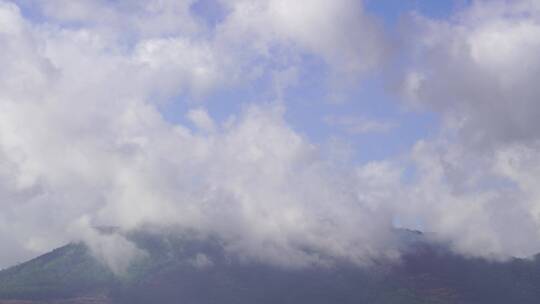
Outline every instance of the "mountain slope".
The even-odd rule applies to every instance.
[[[524,260],[517,259],[503,263],[491,262],[479,259],[469,259],[451,253],[443,247],[426,242],[418,232],[399,232],[407,244],[401,263],[390,263],[386,261],[377,261],[370,267],[359,267],[346,262],[337,262],[331,267],[314,267],[298,269],[286,269],[255,262],[242,261],[228,256],[218,240],[189,238],[168,234],[159,234],[138,231],[127,236],[141,248],[148,252],[148,256],[133,263],[126,274],[116,277],[104,266],[93,258],[83,244],[71,244],[28,262],[0,272],[0,299],[27,299],[42,300],[76,298],[64,303],[170,303],[266,303],[324,303],[417,304],[437,303],[442,304],[457,303],[462,304],[537,303],[540,298],[540,259]]]
[[[97,293],[105,291],[115,279],[113,274],[103,265],[91,256],[85,245],[81,244],[68,244],[49,253],[27,262],[0,272],[0,298],[35,299],[63,298],[88,293]]]

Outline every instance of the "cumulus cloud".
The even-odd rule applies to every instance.
[[[255,42],[249,46],[263,54],[275,56],[274,49],[286,54],[289,48],[297,49],[307,54],[312,53],[320,56],[327,62],[341,71],[350,73],[363,72],[378,65],[385,57],[388,46],[376,20],[365,12],[361,1],[351,0],[330,1],[320,0],[310,1],[309,5],[300,1],[293,2],[284,0],[258,1],[232,0],[234,1],[222,1],[231,12],[226,22],[220,26],[219,31],[228,39],[235,41],[245,41],[247,36]]]
[[[310,1],[309,5],[299,2],[277,0],[267,1],[219,0],[212,3],[216,10],[221,11],[222,18],[211,23],[205,22],[205,16],[197,10],[198,0],[164,1],[80,1],[74,3],[58,0],[52,1],[30,0],[20,1],[20,5],[35,14],[45,16],[47,24],[53,24],[61,28],[81,29],[95,34],[108,49],[116,49],[123,54],[135,48],[135,59],[159,70],[160,74],[148,76],[162,84],[169,84],[175,88],[188,86],[196,94],[202,94],[213,88],[239,82],[249,82],[262,76],[266,73],[276,73],[301,67],[305,57],[314,56],[334,75],[339,75],[333,85],[345,82],[352,84],[357,78],[381,64],[388,55],[389,45],[377,20],[365,12],[362,1],[350,0],[328,1],[324,0]]]
[[[410,203],[399,211],[400,217],[410,219],[410,224],[418,223],[423,229],[436,232],[439,236],[451,241],[457,251],[467,254],[492,257],[529,256],[540,251],[540,246],[533,240],[538,240],[540,229],[539,213],[540,197],[531,183],[539,181],[538,168],[539,139],[538,134],[538,97],[540,93],[536,80],[540,74],[540,62],[537,54],[540,50],[540,7],[537,1],[476,1],[469,7],[445,21],[437,21],[414,15],[410,21],[416,28],[409,33],[411,40],[411,62],[403,82],[404,97],[413,105],[439,113],[444,121],[439,133],[435,138],[419,141],[411,152],[411,161],[416,171],[414,183],[406,191]]]
[[[517,170],[531,178],[531,173],[537,171],[535,160],[527,164],[529,168],[520,167],[524,164],[510,163],[506,157],[523,158],[520,149],[510,148],[490,154],[480,153],[466,149],[462,145],[441,140],[436,141],[420,141],[411,152],[412,161],[416,169],[413,182],[407,185],[402,185],[400,190],[401,200],[395,211],[399,215],[400,223],[409,227],[418,227],[423,230],[435,233],[438,239],[448,241],[457,252],[469,255],[503,259],[515,256],[528,257],[540,251],[540,246],[530,240],[539,238],[540,224],[538,220],[538,198],[537,191],[525,186],[525,177],[521,180],[500,169],[501,166],[507,169]],[[539,178],[533,173],[533,179]]]
[[[163,225],[219,237],[231,254],[281,265],[305,265],[323,262],[330,258],[345,258],[361,263],[370,257],[391,251],[383,241],[390,228],[390,214],[367,197],[359,198],[358,178],[353,171],[338,167],[321,157],[317,148],[285,122],[283,105],[272,103],[247,106],[224,124],[215,121],[201,105],[188,112],[187,117],[199,130],[193,131],[184,125],[167,121],[158,109],[162,104],[184,94],[200,96],[224,87],[234,87],[259,79],[263,73],[284,71],[276,57],[291,63],[307,53],[319,57],[332,69],[360,74],[377,63],[379,43],[376,27],[357,1],[318,1],[304,10],[292,2],[258,2],[230,1],[222,4],[228,15],[214,27],[200,21],[190,8],[194,1],[80,1],[76,3],[61,1],[22,1],[17,5],[3,0],[0,4],[0,66],[0,195],[2,199],[0,217],[0,240],[8,247],[1,254],[1,265],[8,265],[45,251],[72,239],[86,241],[94,253],[119,274],[127,267],[125,262],[144,254],[122,236],[97,234],[92,227],[112,224],[127,231],[145,225]],[[37,11],[44,19],[28,20],[21,9]],[[360,28],[363,34],[356,37],[343,36],[350,27]],[[276,47],[284,56],[271,55]]]
[[[474,143],[491,144],[538,140],[538,115],[540,110],[537,100],[540,92],[535,80],[540,74],[540,60],[537,55],[540,50],[540,8],[535,1],[520,0],[516,1],[477,1],[468,9],[457,14],[450,21],[434,21],[418,16],[413,21],[418,31],[411,33],[413,66],[409,70],[403,85],[403,90],[410,101],[418,105],[442,112],[450,127],[459,129],[462,137]]]

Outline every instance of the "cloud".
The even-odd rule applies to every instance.
[[[111,231],[106,231],[97,227],[92,226],[90,217],[83,216],[69,224],[68,231],[73,241],[80,241],[85,243],[88,247],[93,255],[111,270],[114,274],[122,276],[126,274],[132,262],[147,257],[147,253],[139,248],[120,233],[122,231],[113,231],[116,229],[111,229]]]
[[[353,73],[364,72],[377,66],[385,57],[388,47],[383,34],[376,20],[365,12],[361,1],[348,0],[330,1],[319,0],[311,1],[308,6],[303,3],[280,0],[264,1],[254,1],[237,0],[233,1],[223,1],[231,12],[224,24],[220,25],[219,30],[225,37],[234,41],[241,41],[252,40],[253,44],[247,45],[260,53],[270,56],[275,56],[273,49],[278,48],[278,55],[287,54],[288,49],[297,49],[301,52],[309,53],[321,56],[325,61],[342,72]]]
[[[193,109],[189,111],[188,110],[187,116],[190,121],[198,128],[203,131],[209,132],[213,132],[216,129],[214,121],[212,119],[204,109],[200,108],[196,109]]]
[[[432,20],[419,16],[413,16],[410,22],[417,29],[409,32],[411,60],[402,84],[404,96],[410,104],[441,114],[443,123],[439,132],[434,138],[419,141],[409,155],[415,171],[413,183],[407,187],[402,199],[410,202],[396,211],[402,219],[407,217],[410,225],[419,224],[423,229],[435,232],[442,238],[450,241],[458,252],[470,255],[503,258],[511,256],[530,256],[540,251],[540,246],[530,240],[538,240],[540,229],[539,213],[540,195],[531,185],[540,178],[536,156],[540,152],[537,117],[540,110],[537,99],[540,94],[536,80],[540,72],[540,62],[537,54],[540,50],[540,7],[536,1],[477,1],[448,20]]]
[[[45,18],[46,22],[59,24],[64,27],[76,27],[92,29],[105,36],[127,39],[140,39],[174,35],[181,33],[185,35],[204,32],[205,26],[196,18],[192,18],[191,6],[197,1],[189,0],[142,1],[138,0],[112,2],[104,0],[85,0],[74,2],[59,0],[46,1],[38,0],[31,0],[27,1],[17,1],[21,7],[35,12]]]
[[[535,130],[539,128],[537,117],[540,110],[536,99],[540,92],[535,80],[540,74],[540,60],[537,55],[540,50],[540,9],[535,1],[477,1],[469,8],[455,15],[448,21],[436,21],[416,16],[412,22],[418,30],[410,34],[412,62],[402,86],[405,94],[414,104],[442,113],[450,127],[459,129],[460,136],[473,143],[490,144],[525,142],[539,139]]]
[[[263,1],[255,0],[220,0],[212,3],[222,16],[209,24],[197,9],[201,5],[197,0],[167,1],[80,1],[76,2],[31,0],[21,1],[20,5],[34,14],[45,18],[45,22],[64,29],[79,30],[94,34],[108,48],[125,54],[135,50],[136,60],[149,65],[159,72],[147,77],[174,87],[184,87],[191,82],[190,92],[199,95],[220,87],[233,84],[250,82],[265,75],[302,67],[306,57],[314,56],[329,72],[328,77],[336,77],[335,84],[346,82],[354,85],[356,79],[383,63],[389,54],[389,44],[377,20],[365,12],[361,1],[351,0],[327,1],[323,0],[311,1],[310,5],[282,0]]]
[[[0,241],[9,248],[2,251],[0,265],[8,265],[46,251],[73,239],[87,242],[94,253],[118,273],[126,269],[128,260],[142,254],[132,243],[117,235],[100,235],[93,230],[94,226],[113,225],[128,230],[147,225],[167,226],[219,237],[230,254],[280,265],[299,266],[321,263],[338,258],[364,263],[372,256],[392,251],[384,240],[390,229],[390,215],[376,204],[358,198],[357,178],[353,170],[338,167],[323,158],[316,147],[291,127],[284,119],[285,106],[273,103],[246,106],[223,126],[212,118],[201,104],[186,115],[202,132],[194,132],[184,125],[167,121],[159,110],[161,105],[181,96],[202,96],[226,87],[250,85],[261,77],[261,69],[269,73],[286,71],[276,87],[279,92],[292,82],[296,69],[284,70],[275,58],[284,58],[286,64],[306,54],[318,55],[333,69],[359,73],[377,62],[378,37],[368,35],[375,27],[356,1],[316,2],[305,12],[296,4],[289,2],[231,2],[224,4],[230,13],[212,28],[200,22],[190,9],[191,1],[121,2],[81,1],[73,4],[60,1],[35,1],[35,7],[44,19],[32,20],[23,16],[24,11],[9,2],[0,2],[0,66],[0,195],[2,199],[0,217]],[[362,26],[365,37],[337,36],[350,26]],[[285,57],[269,54],[276,46]],[[269,21],[268,27],[263,27],[258,18]]]
[[[195,267],[198,268],[208,268],[213,266],[215,264],[214,263],[207,255],[200,253],[198,253],[194,258],[190,259],[189,263]]]
[[[491,154],[480,153],[466,148],[462,145],[440,139],[436,141],[420,141],[411,152],[411,160],[416,170],[413,181],[406,185],[401,185],[399,203],[394,211],[399,215],[400,223],[408,227],[418,227],[426,231],[434,233],[439,240],[448,241],[457,252],[468,255],[502,259],[513,257],[528,257],[540,251],[540,246],[530,240],[539,238],[540,222],[537,215],[539,197],[537,191],[525,185],[527,178],[538,179],[536,160],[528,159],[520,163],[508,162],[507,157],[524,158],[523,152],[530,153],[515,147],[509,147]],[[520,172],[519,177],[509,174],[507,166]],[[522,167],[527,161],[528,168]]]

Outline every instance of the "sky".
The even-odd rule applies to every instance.
[[[122,272],[129,260],[145,254],[121,234],[101,235],[94,228],[100,226],[118,226],[123,232],[135,229],[164,229],[220,239],[229,255],[291,268],[325,264],[334,259],[346,259],[361,265],[375,257],[398,255],[392,232],[395,227],[422,230],[435,240],[447,243],[457,254],[494,259],[528,257],[540,251],[540,139],[539,107],[540,45],[540,3],[535,0],[302,0],[224,0],[80,1],[0,0],[0,221],[0,268],[12,265],[71,241],[84,241],[113,271]]]

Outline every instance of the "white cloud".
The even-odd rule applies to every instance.
[[[444,121],[441,132],[433,139],[420,141],[411,152],[411,160],[416,169],[415,179],[402,198],[408,201],[398,212],[401,218],[408,218],[411,225],[420,222],[423,229],[435,232],[441,237],[451,241],[457,251],[467,254],[492,257],[529,256],[540,251],[536,241],[540,236],[539,206],[540,196],[533,186],[540,178],[538,167],[539,142],[537,117],[540,112],[537,100],[540,93],[536,80],[540,74],[540,7],[537,1],[515,1],[477,1],[448,20],[436,21],[417,16],[412,21],[419,30],[410,34],[412,59],[403,82],[405,96],[418,106],[436,111]]]
[[[212,267],[214,263],[213,262],[207,255],[200,253],[199,253],[195,255],[195,257],[190,260],[190,264],[198,268],[205,268]]]
[[[374,18],[364,12],[362,1],[350,0],[329,1],[321,0],[310,1],[308,5],[301,1],[286,1],[282,0],[258,1],[232,0],[234,1],[222,1],[231,12],[226,21],[218,27],[218,31],[224,38],[240,44],[246,41],[252,41],[247,47],[262,55],[277,61],[286,60],[285,64],[295,62],[295,57],[303,54],[312,54],[320,56],[339,73],[344,73],[350,77],[370,70],[381,63],[388,54],[388,46],[381,29]],[[292,50],[301,54],[293,53],[293,57],[287,57]],[[341,81],[348,78],[344,77]]]
[[[319,2],[305,14],[294,3],[276,2],[269,7],[260,2],[252,2],[262,13],[251,17],[271,18],[270,28],[256,27],[239,19],[245,3],[231,3],[234,11],[214,29],[205,28],[189,11],[190,2],[116,2],[84,1],[78,2],[49,1],[37,3],[47,19],[40,23],[25,19],[15,5],[0,1],[0,66],[0,196],[1,200],[0,227],[0,241],[10,247],[1,254],[0,264],[5,265],[25,259],[74,238],[85,240],[96,254],[117,272],[125,270],[128,259],[118,258],[140,255],[135,246],[117,235],[97,236],[91,226],[112,225],[128,230],[145,224],[171,226],[220,237],[231,254],[273,263],[296,266],[323,262],[329,257],[349,259],[361,263],[371,256],[391,250],[383,240],[390,227],[390,216],[374,203],[358,199],[355,175],[322,159],[317,149],[284,121],[283,107],[275,105],[248,106],[223,128],[201,108],[190,111],[188,117],[202,132],[193,132],[187,127],[166,121],[157,109],[162,103],[182,94],[203,95],[223,87],[234,86],[257,79],[260,68],[273,72],[284,69],[256,45],[279,46],[288,61],[307,53],[320,56],[336,69],[349,69],[343,60],[351,60],[350,67],[354,73],[374,64],[374,54],[368,45],[376,40],[335,36],[343,26],[365,25],[365,32],[371,31],[371,23],[355,1],[356,12],[350,12],[344,2]],[[228,40],[238,29],[248,26],[263,38],[252,42],[249,36],[239,36],[233,41]],[[289,5],[301,19],[299,24],[290,13]],[[334,24],[331,18],[340,18],[344,23]],[[316,32],[325,30],[319,42]]]
[[[364,12],[362,1],[352,0],[329,1],[323,0],[311,1],[309,6],[300,2],[276,0],[268,1],[219,0],[215,4],[225,17],[212,27],[192,9],[198,2],[194,0],[170,1],[86,1],[68,2],[59,0],[45,1],[36,0],[29,3],[21,0],[26,9],[37,11],[45,16],[46,22],[64,29],[83,30],[102,40],[104,51],[115,51],[123,54],[130,53],[134,47],[134,58],[141,63],[145,63],[157,70],[152,74],[148,72],[147,77],[173,87],[189,87],[189,92],[199,95],[221,86],[251,81],[260,77],[267,71],[272,73],[291,68],[302,67],[303,56],[307,55],[316,57],[326,64],[331,73],[337,78],[333,85],[340,83],[354,84],[357,78],[381,64],[388,54],[388,44],[377,20]],[[348,86],[341,85],[340,90]]]
[[[420,227],[424,230],[435,233],[439,238],[450,242],[456,251],[469,255],[497,258],[507,258],[512,256],[527,257],[540,251],[540,246],[530,240],[540,238],[540,225],[537,214],[539,196],[530,189],[523,189],[523,182],[496,168],[502,165],[500,156],[495,158],[493,154],[477,153],[458,144],[445,141],[418,142],[412,154],[412,160],[417,170],[414,181],[402,189],[401,198],[395,212],[400,215],[400,221],[407,226]]]
[[[216,129],[215,124],[213,120],[208,114],[206,110],[201,108],[196,108],[198,109],[193,109],[189,111],[188,110],[187,116],[190,121],[199,129],[203,131],[209,132],[213,132]]]
[[[414,22],[419,30],[410,35],[414,63],[409,70],[404,86],[407,96],[416,104],[441,112],[451,127],[459,129],[462,137],[470,142],[484,144],[493,144],[534,140],[539,139],[536,130],[539,126],[536,118],[540,112],[537,97],[540,93],[536,80],[540,74],[540,60],[537,55],[540,51],[540,9],[535,1],[477,1],[468,9],[459,13],[448,21],[435,21],[416,16]]]
[[[75,221],[71,222],[68,227],[68,232],[74,241],[83,241],[90,249],[91,253],[114,273],[121,276],[126,274],[129,267],[133,261],[147,257],[147,253],[128,240],[117,231],[101,231],[96,227],[92,226],[90,218],[85,215]]]
[[[123,1],[87,0],[75,1],[53,0],[34,0],[30,1],[18,1],[24,7],[31,10],[36,10],[46,18],[47,22],[57,23],[61,25],[89,28],[97,31],[103,35],[126,39],[134,39],[158,37],[175,35],[181,33],[186,35],[204,32],[204,25],[191,15],[190,7],[196,1],[190,0],[143,1],[137,0]]]

